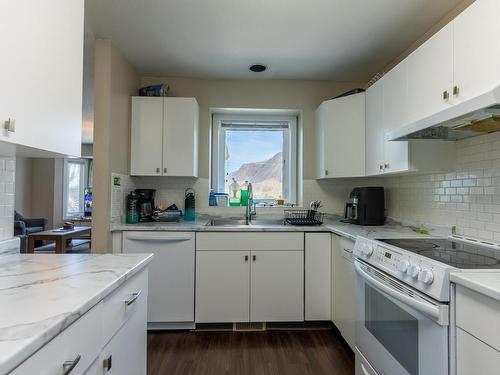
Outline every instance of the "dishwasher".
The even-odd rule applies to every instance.
[[[148,330],[163,329],[184,329],[194,328],[194,293],[195,249],[195,232],[163,232],[141,231],[123,232],[122,252],[126,254],[135,253],[153,253],[154,257],[149,266],[148,325]]]

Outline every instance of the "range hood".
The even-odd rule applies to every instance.
[[[386,134],[386,139],[390,141],[417,140],[433,139],[434,140],[445,140],[454,141],[485,134],[500,131],[500,85],[495,88],[478,96],[451,106],[444,110],[423,119],[394,130]]]

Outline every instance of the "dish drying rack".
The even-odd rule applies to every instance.
[[[303,226],[310,226],[323,225],[324,213],[314,210],[310,210],[301,209],[299,210],[285,210],[284,213],[285,219],[285,223],[292,225]]]

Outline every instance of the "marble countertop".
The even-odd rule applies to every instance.
[[[497,300],[500,301],[500,274],[499,270],[472,270],[474,271],[454,272],[450,273],[450,281],[454,283],[458,284]]]
[[[156,222],[133,224],[116,224],[111,227],[111,231],[217,231],[221,232],[240,231],[246,231],[263,232],[268,231],[319,232],[332,232],[337,234],[354,240],[359,236],[370,238],[403,238],[426,237],[432,236],[441,237],[447,237],[450,233],[440,229],[433,229],[429,231],[429,235],[423,235],[415,232],[414,228],[396,223],[389,223],[383,226],[362,226],[340,222],[341,216],[328,215],[322,226],[295,226],[272,223],[272,220],[268,218],[256,218],[253,225],[215,226],[207,226],[210,217],[199,217],[195,222],[161,223]]]
[[[153,259],[151,254],[122,254],[118,255],[106,254],[99,255],[79,254],[38,254],[34,255],[18,254],[0,255],[0,375],[11,371],[90,309],[116,288],[147,265]]]

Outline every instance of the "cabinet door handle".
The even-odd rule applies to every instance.
[[[103,360],[103,367],[107,372],[111,370],[112,366],[112,356],[111,354],[108,358]]]
[[[256,260],[256,255],[253,255],[252,258],[253,262],[257,261]]]
[[[127,306],[129,306],[136,302],[136,301],[139,297],[142,292],[142,290],[139,290],[139,291],[132,293],[132,297],[124,302]]]
[[[453,90],[453,94],[454,96],[458,96],[460,92],[460,90],[458,86],[454,86]]]
[[[167,168],[163,168],[163,173],[167,173]]]
[[[447,90],[443,92],[443,100],[447,101],[448,99],[449,101],[449,93]]]
[[[328,176],[329,172],[328,170],[325,170],[325,176]]]
[[[389,163],[385,163],[387,164],[384,164],[384,169],[389,169],[390,168],[390,164]]]
[[[63,368],[63,375],[69,375],[79,362],[81,358],[81,355],[77,355],[77,356],[74,360],[70,361],[65,361],[62,366]]]
[[[383,171],[383,165],[382,164],[380,165],[379,166],[380,171]]]
[[[249,258],[248,254],[247,256],[246,254],[244,258],[246,263],[247,261],[248,263]]]
[[[160,173],[160,168],[156,168],[156,173]]]

